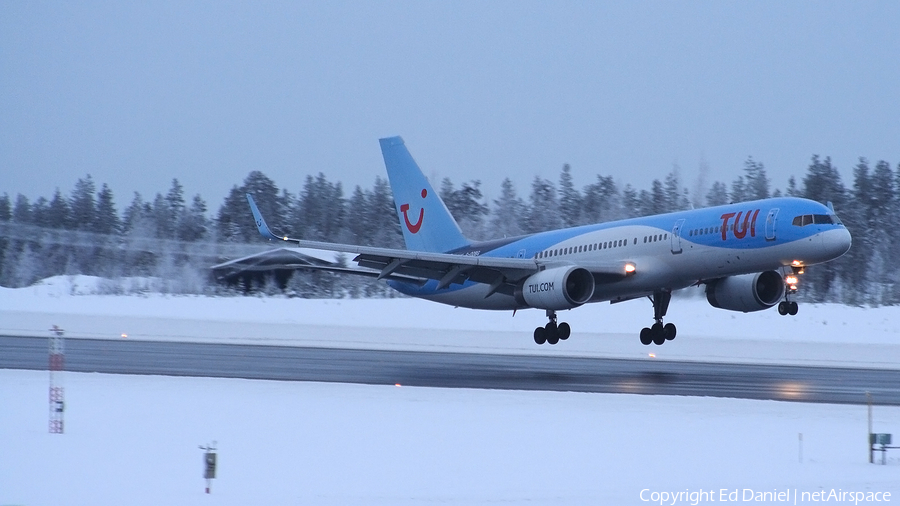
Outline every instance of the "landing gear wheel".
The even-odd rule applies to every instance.
[[[778,313],[783,316],[787,315],[788,313],[788,303],[785,301],[781,301],[778,305]]]
[[[539,345],[543,345],[547,341],[545,329],[542,327],[537,327],[534,331],[534,339],[535,343]]]
[[[557,331],[557,324],[554,322],[549,322],[545,327],[544,326],[545,330],[548,334],[555,334]]]
[[[798,315],[797,314],[799,309],[796,301],[791,301],[788,305],[787,312],[792,316]]]
[[[665,339],[669,341],[675,339],[677,330],[675,325],[671,323],[668,323],[663,327]]]
[[[571,330],[569,324],[565,322],[558,324],[557,330],[557,334],[560,340],[566,340],[570,336]]]
[[[651,329],[645,327],[641,330],[640,335],[640,340],[643,345],[650,345],[653,341],[651,333]]]
[[[654,344],[658,345],[662,345],[666,340],[665,331],[663,326],[661,322],[657,322],[651,327],[652,339]]]
[[[544,328],[548,344],[553,345],[557,344],[560,341],[557,325],[555,322],[551,322]]]

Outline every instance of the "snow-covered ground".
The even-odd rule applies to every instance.
[[[65,435],[47,434],[47,372],[0,370],[0,505],[50,505],[320,505],[507,504],[540,505],[647,504],[652,492],[714,491],[718,503],[721,490],[766,492],[814,493],[822,491],[889,492],[892,503],[900,500],[900,453],[884,466],[866,463],[866,407],[707,398],[423,388],[245,380],[64,373],[67,402]],[[211,495],[205,497],[200,445],[216,440],[220,462]],[[900,408],[875,407],[875,431],[900,433]],[[676,505],[698,504],[686,497]],[[802,432],[802,464],[799,436]]]
[[[245,380],[63,373],[66,396],[65,435],[48,435],[48,372],[0,370],[0,505],[361,504],[388,505],[437,504],[705,504],[713,502],[745,502],[748,493],[789,493],[788,502],[812,503],[813,494],[864,493],[863,497],[900,500],[900,452],[884,466],[867,464],[865,407],[709,398],[423,388]],[[643,357],[654,351],[658,358],[801,363],[898,367],[897,308],[860,309],[829,305],[805,305],[793,320],[773,312],[738,314],[712,309],[699,296],[674,299],[668,319],[679,324],[679,338],[661,347],[643,347],[637,341],[636,330],[651,318],[647,301],[591,306],[560,314],[576,328],[572,338],[554,347],[533,345],[529,333],[545,317],[537,310],[516,315],[455,309],[417,300],[327,300],[94,295],[96,279],[63,277],[21,290],[0,289],[0,333],[45,335],[52,324],[66,328],[68,338],[191,340],[348,347]],[[218,441],[219,467],[212,494],[205,496],[199,445]],[[875,407],[875,432],[900,433],[900,407]]]
[[[278,297],[207,297],[152,294],[124,296],[94,295],[98,281],[95,277],[54,277],[39,285],[18,289],[0,288],[0,334],[45,335],[52,324],[67,330],[67,337],[238,342],[307,346],[330,346],[358,348],[469,351],[492,353],[540,354],[647,358],[650,352],[660,359],[899,368],[900,360],[900,307],[860,308],[831,304],[802,304],[797,317],[780,317],[774,309],[746,314],[714,309],[696,292],[673,297],[666,320],[678,324],[678,338],[662,346],[642,346],[637,338],[640,328],[652,322],[652,306],[645,298],[617,304],[595,304],[559,313],[561,321],[570,322],[574,336],[555,346],[536,346],[530,337],[534,327],[547,321],[542,311],[496,312],[455,308],[416,299],[357,299],[315,300]]]

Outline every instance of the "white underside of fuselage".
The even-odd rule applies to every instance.
[[[775,240],[768,244],[744,248],[728,248],[703,245],[691,241],[684,237],[674,239],[670,233],[666,240],[644,243],[642,237],[660,235],[660,229],[641,226],[629,226],[583,234],[551,246],[546,249],[564,248],[586,244],[594,244],[627,238],[628,244],[624,246],[548,258],[546,264],[588,266],[593,263],[630,262],[636,267],[634,274],[615,282],[597,284],[590,302],[620,301],[651,294],[659,290],[678,290],[700,282],[729,276],[775,270],[797,261],[804,265],[826,262],[844,253],[832,245],[841,242],[830,238],[846,231],[827,230],[796,241],[781,243]],[[489,289],[488,284],[468,283],[464,287],[454,286],[440,290],[424,290],[401,284],[392,285],[398,290],[412,296],[458,307],[492,310],[509,310],[526,308],[512,296],[498,293],[485,297]]]

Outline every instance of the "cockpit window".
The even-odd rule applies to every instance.
[[[792,221],[792,225],[797,226],[804,226],[812,224],[824,224],[828,225],[835,224],[840,225],[842,224],[836,215],[820,214],[811,215],[811,214],[807,215],[796,216]]]

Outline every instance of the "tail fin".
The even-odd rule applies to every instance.
[[[468,245],[469,241],[464,237],[458,225],[439,196],[425,177],[407,149],[402,138],[398,137],[379,139],[399,218],[407,249],[416,251],[437,252],[447,252]]]

